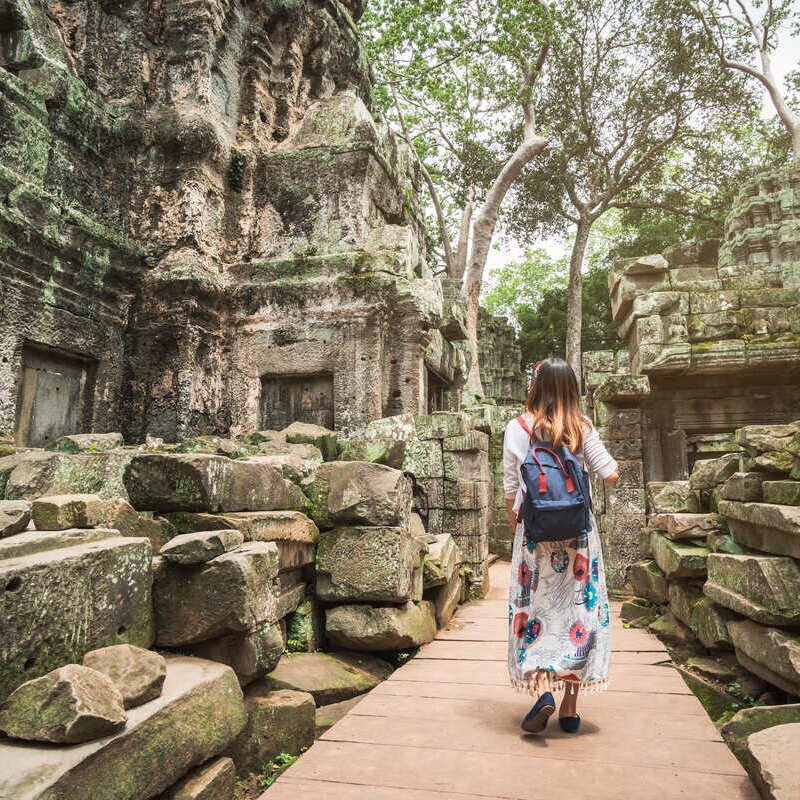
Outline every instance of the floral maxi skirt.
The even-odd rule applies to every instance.
[[[514,687],[535,694],[536,671],[545,670],[551,692],[563,688],[564,682],[577,682],[583,688],[598,690],[606,688],[611,655],[609,606],[600,540],[593,520],[591,532],[569,540],[534,544],[525,541],[523,524],[518,525],[514,538],[509,593],[509,631],[508,664],[511,682]]]

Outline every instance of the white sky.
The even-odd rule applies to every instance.
[[[788,72],[800,66],[800,37],[790,37],[784,32],[778,49],[773,55],[773,70],[780,77],[781,81]],[[523,249],[511,241],[504,241],[498,246],[493,247],[487,260],[487,275],[498,268],[521,257]],[[554,257],[565,255],[568,251],[567,242],[560,238],[544,238],[535,244],[544,249]],[[764,90],[762,112],[765,117],[771,117],[775,115],[774,108]],[[501,230],[496,239],[503,239]]]

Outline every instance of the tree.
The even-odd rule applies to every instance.
[[[758,81],[766,90],[780,120],[790,134],[793,160],[800,161],[800,116],[790,105],[787,91],[781,85],[773,70],[772,57],[779,44],[779,34],[789,29],[800,30],[800,6],[796,0],[751,0],[750,4],[742,0],[685,0],[686,5],[701,24],[709,47],[724,68],[740,72]],[[752,64],[756,58],[760,66]]]
[[[670,168],[688,175],[689,153],[707,147],[705,127],[716,127],[754,106],[754,101],[734,75],[713,69],[702,37],[685,20],[679,0],[566,0],[553,12],[553,47],[538,109],[551,143],[539,161],[537,175],[527,175],[515,198],[514,229],[520,238],[538,231],[559,232],[571,226],[574,238],[569,263],[566,357],[576,373],[580,374],[582,323],[582,284],[585,253],[593,226],[609,210],[659,206],[665,200],[636,193],[640,185],[658,186],[668,180]]]
[[[404,0],[377,0],[370,5],[361,23],[378,77],[378,98],[405,138],[417,151],[423,164],[423,174],[430,193],[447,273],[462,280],[462,292],[466,300],[470,363],[468,386],[475,394],[482,394],[477,349],[478,304],[485,268],[500,210],[509,190],[549,142],[537,130],[535,93],[550,47],[550,23],[546,0],[491,0],[421,0],[412,4]],[[458,231],[454,248],[452,230]]]

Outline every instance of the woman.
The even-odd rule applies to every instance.
[[[521,466],[530,450],[532,440],[551,441],[554,447],[565,446],[610,486],[618,480],[618,468],[589,420],[581,413],[578,383],[570,366],[561,359],[549,358],[535,365],[523,416],[508,423],[504,438],[504,487],[508,519],[515,530],[509,597],[509,635],[508,664],[512,685],[539,698],[522,722],[522,729],[531,733],[543,731],[556,708],[552,692],[564,688],[564,694],[559,711],[559,721],[564,732],[578,732],[577,696],[580,688],[605,689],[610,661],[609,609],[601,546],[593,517],[588,534],[577,531],[574,538],[551,542],[525,541],[524,524],[518,524],[518,511],[522,501]]]

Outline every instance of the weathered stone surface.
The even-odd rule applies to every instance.
[[[785,631],[775,628],[763,626],[749,620],[733,620],[728,622],[728,631],[739,661],[746,669],[795,696],[800,695],[800,642],[797,637]]]
[[[659,513],[650,517],[648,521],[650,527],[663,532],[671,539],[676,541],[694,539],[703,539],[710,533],[721,532],[725,530],[724,520],[716,514]]]
[[[763,499],[765,503],[769,503],[783,505],[800,506],[800,481],[790,480],[783,480],[779,481],[765,481],[763,484]]]
[[[363,699],[363,696],[357,696],[350,699],[326,705],[316,709],[315,722],[315,738],[319,738],[348,713]]]
[[[193,565],[205,563],[222,554],[236,549],[244,542],[244,536],[237,530],[218,530],[184,534],[176,536],[160,549],[160,555],[169,562],[186,565]]]
[[[281,509],[303,509],[307,502],[300,489],[282,476],[280,470],[275,466],[230,459],[219,455],[151,453],[135,456],[126,469],[123,478],[132,505],[138,510],[165,511],[208,511],[212,512],[261,511]]]
[[[337,606],[326,611],[326,635],[329,641],[337,646],[359,651],[375,652],[415,647],[431,641],[436,633],[435,609],[432,603],[422,601],[417,603],[409,602],[402,606],[373,607],[365,605]]]
[[[766,625],[800,625],[800,597],[797,590],[800,585],[800,570],[794,560],[789,558],[761,555],[738,555],[711,553],[707,561],[708,578],[704,587],[705,594],[713,600],[735,612]]]
[[[329,461],[335,459],[338,453],[338,446],[335,432],[322,426],[297,421],[292,423],[280,432],[287,443],[294,444],[304,443],[313,445],[321,451],[325,460]]]
[[[29,501],[23,500],[0,500],[0,538],[14,535],[23,531],[27,528],[31,518],[31,505]]]
[[[121,644],[98,649],[86,653],[83,658],[83,665],[106,675],[120,693],[124,708],[129,709],[147,702],[160,696],[166,675],[167,666],[164,657],[154,652],[128,644]]]
[[[748,502],[756,501],[757,502],[762,500],[762,486],[763,476],[758,473],[736,472],[728,478],[720,489],[720,498],[726,500],[734,500]]]
[[[706,547],[675,543],[657,532],[653,532],[650,539],[653,558],[658,566],[670,581],[675,578],[701,578],[706,576],[706,561],[710,552]]]
[[[256,628],[260,623],[277,621],[274,579],[278,573],[278,553],[274,543],[262,542],[248,542],[236,551],[223,554],[199,567],[186,567],[162,562],[156,569],[153,587],[157,644],[168,647],[176,647],[195,643],[232,633],[245,633]]]
[[[102,515],[102,525],[111,528],[118,530],[121,535],[126,536],[144,537],[149,539],[153,548],[154,552],[158,552],[162,546],[176,535],[177,531],[166,519],[154,516],[151,512],[138,512],[125,500],[121,498],[110,498],[104,501]]]
[[[275,669],[265,676],[262,683],[268,690],[291,689],[310,693],[318,706],[345,700],[370,690],[392,673],[392,667],[387,662],[368,654],[339,652],[335,653],[307,653],[285,654]]]
[[[332,462],[321,466],[312,483],[305,488],[312,500],[312,517],[321,528],[330,528],[336,525],[377,525],[407,527],[411,511],[411,482],[402,472],[379,464],[352,461],[348,462]]]
[[[35,526],[38,530],[62,530],[72,528],[90,528],[102,524],[104,520],[104,503],[98,495],[90,494],[78,494],[74,495],[58,495],[39,498],[33,501],[31,509],[32,518]]]
[[[423,566],[424,570],[424,588],[442,585],[448,582],[457,569],[461,557],[458,548],[450,534],[438,534],[433,543],[428,545],[427,553],[425,554]]]
[[[648,482],[647,487],[647,496],[649,512],[655,514],[668,513],[696,513],[700,511],[696,497],[688,481],[670,481],[668,482]]]
[[[666,578],[655,562],[649,559],[633,564],[629,571],[629,580],[636,595],[657,603],[666,603],[668,598],[667,594],[668,590]]]
[[[800,723],[796,722],[767,728],[750,735],[747,740],[747,747],[749,754],[750,771],[763,798],[770,800],[792,800],[800,795],[800,766],[797,756],[800,745]]]
[[[106,675],[84,666],[69,664],[19,686],[6,700],[0,708],[0,731],[13,738],[37,742],[49,742],[63,744],[75,744],[110,735],[125,725],[126,719],[122,697],[111,680]]]
[[[231,669],[212,662],[181,656],[168,658],[167,676],[160,698],[129,711],[127,725],[116,735],[69,748],[22,747],[0,741],[0,763],[14,763],[15,769],[0,773],[0,796],[23,800],[126,800],[156,796],[170,787],[190,769],[219,754],[240,732],[246,720],[241,691]]]
[[[743,764],[747,766],[747,738],[754,733],[778,725],[793,723],[800,723],[800,704],[787,704],[786,705],[758,706],[745,708],[738,712],[719,729],[723,737],[734,754]]]
[[[677,644],[686,644],[694,639],[692,631],[679,620],[669,610],[648,625],[648,630],[670,643]]]
[[[314,737],[316,707],[314,698],[309,692],[284,689],[271,690],[261,682],[248,687],[245,693],[244,702],[247,715],[247,721],[241,733],[225,752],[234,760],[237,774],[243,776],[259,769],[280,753],[298,754],[313,743]]]
[[[800,507],[792,506],[773,505],[768,503],[742,503],[734,501],[721,501],[719,505],[719,513],[725,517],[736,542],[745,547],[800,559]]]
[[[668,596],[670,609],[675,616],[688,627],[692,628],[695,620],[695,607],[703,596],[702,585],[689,581],[674,581],[669,583]]]
[[[0,639],[2,643],[0,671],[0,701],[24,681],[44,674],[66,663],[80,662],[85,652],[99,647],[126,642],[148,648],[153,642],[153,621],[151,599],[151,546],[147,539],[118,537],[115,531],[95,529],[91,531],[25,532],[0,540],[0,586],[4,587],[0,602]]]
[[[254,630],[241,634],[231,634],[192,645],[185,646],[193,655],[230,666],[236,674],[240,684],[244,686],[263,676],[277,665],[283,651],[284,644],[280,624],[273,622],[264,622],[257,625]]]
[[[328,601],[374,601],[401,602],[418,597],[421,592],[421,581],[415,580],[415,572],[420,567],[425,546],[405,529],[385,527],[353,527],[336,529],[322,534],[318,545],[316,594],[322,599]]]
[[[227,757],[222,757],[209,762],[196,768],[165,793],[159,796],[158,800],[230,800],[234,797],[236,772],[233,760]]]
[[[726,609],[716,605],[709,597],[702,597],[694,607],[694,618],[692,627],[701,643],[707,648],[711,649],[720,648],[728,648],[732,647],[727,628],[727,622],[735,616]]]
[[[690,479],[690,485],[692,489],[710,489],[718,485],[724,484],[739,468],[739,454],[730,453],[714,459],[699,460],[695,462]]]
[[[313,652],[320,649],[324,638],[324,624],[323,615],[318,602],[314,596],[308,596],[298,605],[297,609],[288,615],[286,619],[286,631],[287,647],[294,652]]]
[[[73,453],[102,451],[114,449],[123,445],[123,435],[117,431],[110,433],[91,433],[66,435],[58,438],[49,443],[45,449],[67,453]]]
[[[446,626],[449,622],[463,598],[464,590],[464,582],[458,570],[451,575],[446,584],[435,587],[425,593],[424,599],[429,600],[433,603],[435,612],[436,624],[439,628]]]

